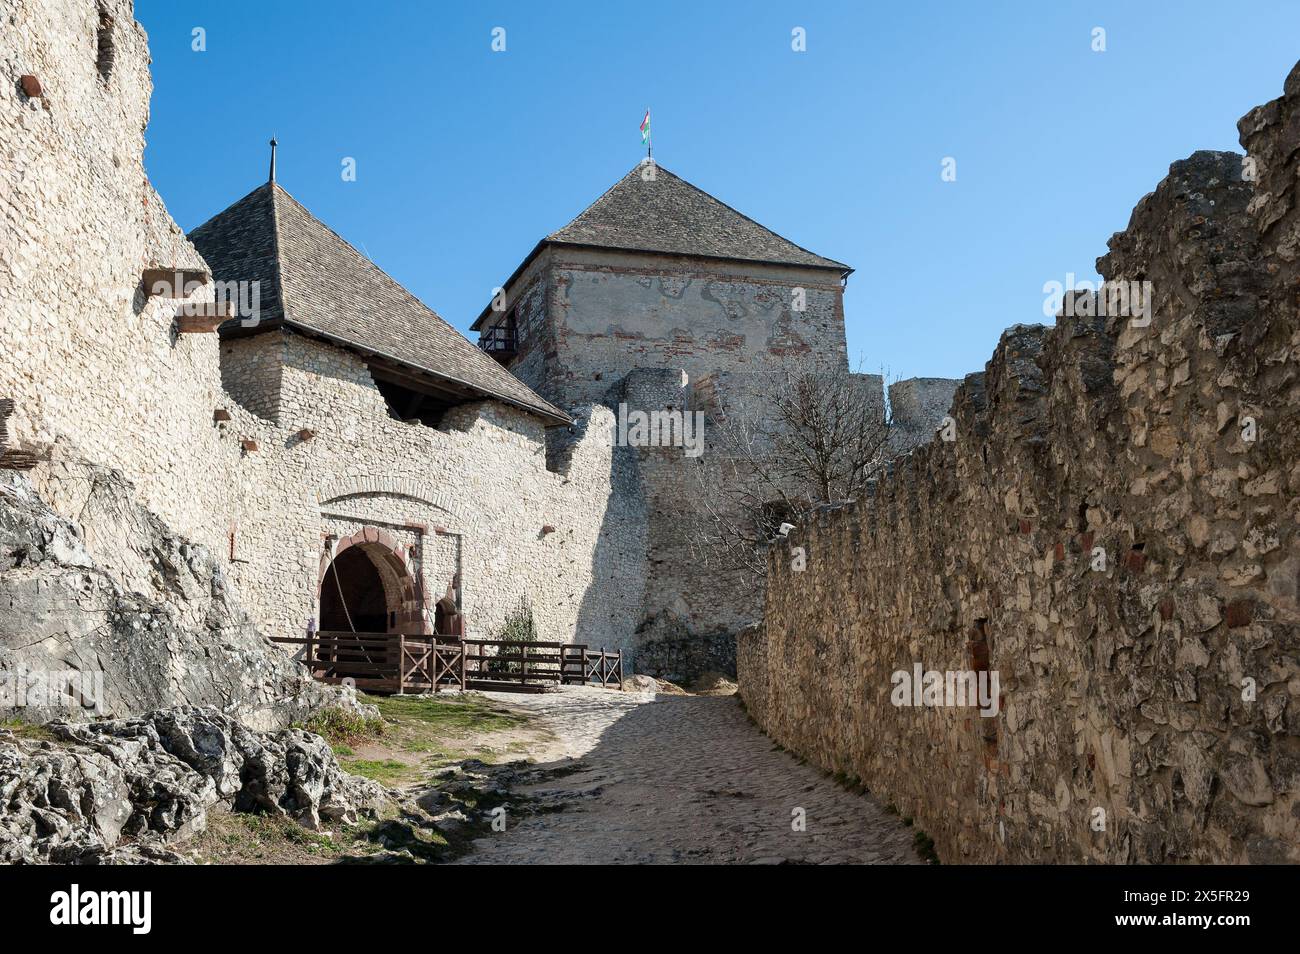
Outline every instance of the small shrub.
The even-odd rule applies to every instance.
[[[496,637],[501,640],[524,643],[534,643],[538,641],[538,633],[530,602],[526,596],[521,596],[518,604],[506,617]],[[489,660],[486,666],[489,672],[500,673],[509,672],[522,672],[522,664],[514,661],[498,660]],[[514,652],[514,648],[507,648],[506,653]],[[524,647],[525,654],[528,648]]]
[[[916,850],[920,857],[928,863],[938,865],[940,861],[935,850],[934,841],[928,834],[918,828],[914,833],[914,845]]]
[[[320,711],[300,727],[322,736],[334,747],[350,748],[363,741],[383,736],[386,730],[386,724],[382,718],[364,716],[354,711],[339,707],[332,707]]]

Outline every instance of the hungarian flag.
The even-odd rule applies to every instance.
[[[647,109],[640,128],[643,145],[649,145],[651,135],[650,128],[650,111]]]

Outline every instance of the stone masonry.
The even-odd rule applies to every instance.
[[[787,242],[655,164],[642,163],[566,227],[546,237],[504,285],[499,297],[474,325],[486,339],[508,326],[518,343],[506,366],[550,401],[571,411],[596,405],[640,411],[678,410],[715,416],[761,405],[788,373],[848,373],[842,287],[851,269]],[[677,447],[627,448],[622,456],[633,506],[646,514],[646,567],[643,603],[634,610],[634,650],[637,669],[674,680],[708,671],[734,672],[735,634],[762,616],[761,590],[701,562],[690,546],[688,527],[697,518],[698,469],[718,465],[707,429],[704,454],[692,460]],[[896,447],[910,447],[929,434],[948,407],[955,383],[927,379],[896,384],[901,409]],[[883,416],[883,381],[866,374],[863,382],[880,393]],[[551,437],[553,449],[564,446],[564,433]]]
[[[128,0],[9,0],[3,11],[0,146],[0,397],[15,402],[4,442],[42,458],[28,476],[39,496],[79,528],[91,556],[113,571],[115,554],[143,542],[108,539],[86,512],[88,468],[109,468],[167,531],[203,549],[255,628],[268,637],[300,636],[320,613],[327,569],[338,555],[356,546],[379,574],[388,631],[432,631],[439,604],[455,608],[471,636],[493,636],[522,599],[530,605],[541,637],[629,650],[629,662],[683,680],[705,670],[733,671],[736,632],[760,616],[761,602],[737,597],[734,582],[697,566],[684,533],[697,477],[679,449],[611,447],[616,406],[718,410],[760,397],[775,371],[846,369],[842,290],[848,267],[793,245],[660,168],[656,192],[629,190],[647,171],[640,168],[531,256],[504,289],[520,346],[507,374],[271,182],[225,210],[224,237],[201,226],[188,241],[148,182],[142,160],[151,86],[146,38]],[[223,324],[219,333],[195,333],[178,318],[180,308],[214,303],[217,283],[275,279],[261,300],[273,320],[251,330]],[[442,406],[426,418],[399,413],[388,390],[395,367],[437,390]],[[253,215],[270,210],[276,254],[294,244],[299,260],[287,263],[259,250]],[[162,269],[207,279],[167,293],[146,285],[146,271]],[[656,206],[657,245],[641,247],[642,200]],[[406,310],[385,328],[377,321],[395,301]]]
[[[1247,154],[1199,152],[1173,166],[1097,264],[1107,281],[1150,281],[1153,305],[1151,322],[1101,312],[1095,295],[1075,298],[1053,327],[1017,325],[1006,332],[983,373],[967,376],[954,398],[955,441],[935,440],[896,462],[870,499],[823,511],[772,550],[765,625],[741,636],[738,664],[741,692],[750,713],[774,740],[825,768],[856,776],[930,834],[947,862],[1300,862],[1300,715],[1294,697],[1300,686],[1300,527],[1300,322],[1295,291],[1300,271],[1300,213],[1295,206],[1300,160],[1300,65],[1287,78],[1283,97],[1251,112],[1238,124]],[[919,664],[926,670],[1000,674],[997,715],[985,718],[972,706],[898,706],[893,675]],[[805,548],[807,570],[792,569],[792,547]]]
[[[612,497],[620,479],[609,442],[610,413],[577,407],[562,468],[547,469],[545,426],[556,424],[502,401],[466,400],[434,427],[394,417],[359,353],[282,329],[243,339],[178,333],[179,297],[148,295],[141,278],[145,268],[204,270],[206,264],[178,228],[147,181],[141,161],[150,87],[146,41],[128,0],[19,0],[7,6],[0,46],[7,120],[0,124],[0,171],[6,184],[0,219],[0,395],[15,399],[11,444],[43,448],[51,458],[30,473],[35,487],[69,519],[78,519],[80,461],[92,461],[122,472],[148,509],[215,556],[254,621],[266,636],[301,635],[314,614],[330,546],[356,535],[373,560],[410,578],[393,627],[428,630],[435,602],[450,591],[473,636],[492,636],[510,609],[527,597],[543,638],[589,641],[614,648],[627,646],[642,585],[644,549],[640,510]],[[214,298],[210,282],[186,297],[192,303]],[[31,95],[18,77],[36,76],[41,93]]]

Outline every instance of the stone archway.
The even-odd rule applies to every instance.
[[[322,554],[318,583],[320,630],[425,634],[432,631],[415,571],[408,554],[388,532],[372,527],[366,527],[352,535],[338,540],[330,553]]]

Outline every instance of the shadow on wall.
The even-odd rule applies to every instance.
[[[646,579],[647,525],[648,516],[634,449],[615,446],[611,455],[607,494],[597,541],[592,553],[590,581],[582,597],[576,618],[575,641],[594,646],[623,651],[625,672],[632,674],[635,663],[634,629],[643,612]],[[580,415],[572,429],[554,428],[548,433],[548,467],[554,462],[562,474],[567,471],[571,454],[592,428],[612,427],[612,417],[599,405]]]
[[[730,604],[708,592],[694,590],[702,570],[696,567],[683,524],[692,517],[684,503],[695,490],[694,480],[683,467],[680,448],[616,446],[611,454],[606,505],[591,565],[591,581],[578,613],[577,642],[620,648],[625,654],[625,669],[683,683],[706,673],[735,674],[735,638],[733,628],[696,618],[702,606],[706,615]],[[582,439],[599,440],[599,435],[586,436],[590,428],[609,428],[611,438],[620,402],[635,408],[682,408],[687,380],[680,369],[637,369],[609,387],[602,403],[571,432],[554,428],[548,438],[548,461],[566,473],[575,447]]]

